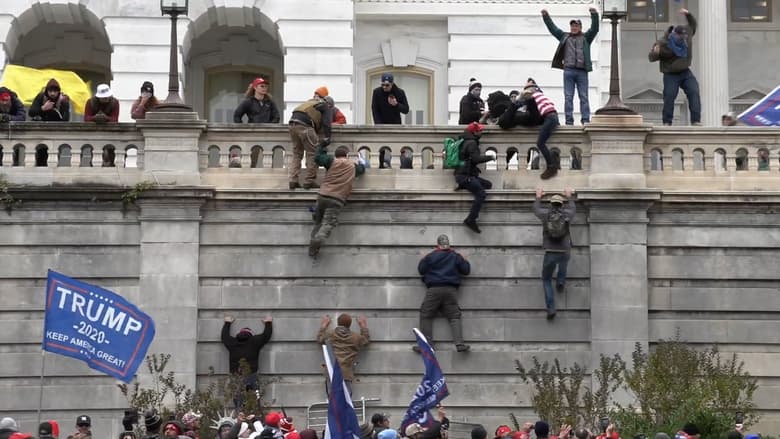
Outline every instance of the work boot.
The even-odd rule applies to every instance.
[[[302,188],[307,190],[310,189],[316,189],[320,187],[316,182],[313,182],[309,183],[304,183]]]
[[[554,310],[549,310],[548,308],[546,319],[549,320],[553,320],[556,316],[556,311]]]
[[[540,178],[544,180],[549,179],[555,176],[558,172],[558,171],[557,167],[553,166],[551,167],[547,167],[543,173],[542,173]]]
[[[467,226],[468,228],[476,233],[481,233],[481,231],[476,221],[477,220],[471,220],[467,219],[463,221],[463,224]]]
[[[308,253],[310,257],[315,258],[317,257],[321,246],[321,240],[313,238],[310,241]]]
[[[470,350],[470,346],[465,344],[463,339],[462,330],[462,324],[461,319],[450,319],[449,321],[451,328],[452,337],[456,347],[456,352],[465,352]]]
[[[289,182],[289,189],[292,190],[297,189],[295,188],[299,188],[302,186],[297,182]]]

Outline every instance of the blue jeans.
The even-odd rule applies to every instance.
[[[699,86],[698,81],[690,69],[677,73],[663,73],[663,100],[662,121],[666,124],[672,124],[674,113],[674,103],[680,88],[682,88],[688,100],[690,115],[690,123],[701,123],[701,104]]]
[[[486,194],[485,189],[492,189],[492,183],[488,180],[476,176],[456,175],[455,177],[456,181],[460,188],[464,188],[473,194],[474,198],[469,214],[466,220],[471,221],[475,221],[478,217],[483,204],[486,198]]]
[[[565,103],[564,108],[566,125],[574,125],[573,110],[573,99],[576,86],[580,104],[581,119],[582,123],[590,122],[590,111],[588,95],[588,73],[585,69],[565,68],[563,73],[564,81],[564,87]]]
[[[552,276],[557,265],[557,283],[563,285],[566,281],[567,266],[570,256],[568,252],[551,252],[547,251],[544,256],[542,271],[542,280],[545,297],[545,303],[547,310],[552,312],[556,311],[554,289],[552,283]]]
[[[559,164],[552,156],[549,149],[546,144],[554,130],[559,124],[557,111],[546,115],[543,120],[543,123],[540,129],[537,140],[537,146],[540,152],[545,159],[548,168],[556,167],[557,168]]]

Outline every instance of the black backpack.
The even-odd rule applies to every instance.
[[[561,208],[551,208],[544,223],[544,230],[549,238],[554,241],[559,241],[566,237],[569,231],[569,221]]]

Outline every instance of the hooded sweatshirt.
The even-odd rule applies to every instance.
[[[238,373],[241,359],[245,359],[249,365],[251,374],[258,372],[258,357],[260,349],[270,340],[272,333],[272,322],[265,322],[264,333],[257,335],[253,335],[246,338],[230,337],[230,329],[231,323],[225,322],[222,329],[221,338],[223,343],[229,352],[229,365],[230,373]]]
[[[53,77],[46,85],[45,89],[34,98],[28,113],[30,118],[39,117],[44,121],[70,121],[70,104],[68,96],[60,92],[57,99],[53,100],[48,96],[48,92],[53,89],[60,90],[60,84]],[[48,101],[54,101],[54,107],[47,111],[43,111],[41,107]]]
[[[323,344],[329,341],[333,349],[334,354],[339,364],[344,380],[351,382],[354,378],[353,366],[356,358],[361,348],[368,345],[370,341],[369,332],[367,328],[360,328],[360,334],[352,332],[349,328],[342,326],[338,326],[332,330],[328,330],[325,328],[320,328],[317,337],[318,343]]]

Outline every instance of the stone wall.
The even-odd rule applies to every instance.
[[[778,356],[776,255],[780,173],[777,129],[678,129],[608,123],[603,120],[584,128],[561,128],[550,141],[565,154],[574,146],[583,153],[582,169],[566,169],[542,186],[551,193],[572,185],[577,191],[578,213],[573,225],[574,246],[566,294],[558,296],[559,314],[554,322],[546,321],[539,275],[541,269],[540,226],[530,209],[540,170],[526,168],[524,159],[535,140],[536,130],[487,131],[482,144],[493,149],[499,161],[484,172],[495,184],[481,218],[483,233],[475,236],[460,224],[470,204],[470,194],[452,191],[452,177],[437,158],[443,136],[458,134],[451,127],[347,127],[336,130],[334,143],[375,152],[382,147],[413,150],[415,170],[371,168],[359,182],[339,225],[315,264],[305,253],[315,192],[284,190],[290,147],[284,126],[235,127],[210,125],[185,117],[172,121],[153,116],[147,122],[92,131],[80,124],[51,128],[38,124],[15,124],[3,146],[3,174],[19,204],[0,214],[0,349],[5,357],[0,366],[0,412],[18,418],[26,430],[35,425],[41,367],[42,295],[47,267],[119,292],[156,318],[157,337],[150,351],[173,354],[172,370],[187,384],[207,384],[210,366],[219,374],[227,372],[226,353],[218,339],[224,313],[236,315],[235,327],[250,326],[259,331],[263,315],[274,316],[274,336],[261,355],[260,372],[283,377],[269,393],[303,423],[307,405],[325,400],[320,351],[314,340],[322,314],[366,314],[374,343],[359,358],[355,396],[382,399],[371,404],[398,422],[421,376],[421,361],[410,349],[424,289],[415,270],[419,257],[433,247],[437,235],[445,232],[474,265],[460,292],[465,337],[474,349],[465,355],[454,352],[444,320],[437,321],[434,332],[451,395],[445,402],[452,421],[485,422],[489,429],[508,421],[508,412],[531,419],[530,388],[520,383],[513,360],[529,361],[533,357],[591,366],[600,354],[629,353],[637,342],[646,346],[677,334],[699,347],[716,343],[725,351],[738,353],[761,384],[755,400],[765,415],[760,430],[770,432],[780,426],[780,408],[775,400],[777,373],[770,365]],[[113,381],[70,359],[46,355],[42,416],[60,420],[67,432],[75,415],[91,413],[98,434],[117,435],[125,402]],[[137,168],[60,166],[52,156],[45,166],[33,167],[36,147],[44,144],[53,155],[66,140],[77,152],[84,143],[100,148],[112,138],[113,145],[134,144],[141,159]],[[140,181],[158,182],[132,205],[123,207],[121,196]],[[21,166],[9,166],[14,145],[26,145]],[[757,151],[768,148],[771,162],[766,171],[759,170]],[[229,149],[238,146],[241,168],[227,168]],[[522,153],[521,165],[507,165],[507,153],[512,147]],[[254,145],[262,146],[261,167],[249,167]],[[724,150],[725,167],[708,167],[717,149]],[[703,150],[703,170],[692,166],[694,150]],[[749,164],[744,170],[734,164],[743,148]],[[653,168],[654,150],[663,158],[661,169]],[[673,167],[678,149],[683,166]],[[208,149],[218,147],[215,164]],[[435,169],[421,169],[428,160]]]

